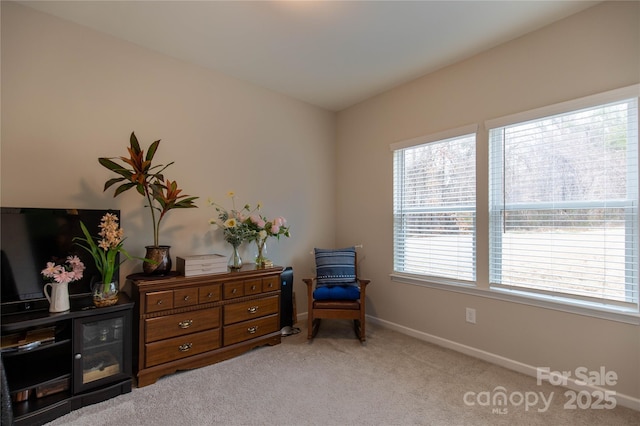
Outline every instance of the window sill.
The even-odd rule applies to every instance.
[[[602,319],[640,326],[640,315],[638,311],[624,310],[622,308],[601,306],[577,300],[564,302],[560,302],[552,298],[521,292],[494,288],[490,289],[481,289],[472,284],[468,284],[460,282],[427,278],[416,275],[404,274],[395,272],[389,275],[392,281],[459,293],[531,306]]]

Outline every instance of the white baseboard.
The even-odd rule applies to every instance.
[[[367,315],[367,320],[373,323],[409,336],[471,356],[532,377],[537,378],[538,369],[536,367],[507,358],[469,346],[413,329],[394,323]],[[616,392],[615,398],[616,404],[633,410],[640,411],[640,399],[628,395],[622,394]],[[591,393],[594,391],[602,391],[609,390],[596,386],[576,383],[576,379],[568,377],[566,387],[570,389],[578,391],[585,390]],[[307,312],[297,315],[297,321],[306,321],[307,317]]]

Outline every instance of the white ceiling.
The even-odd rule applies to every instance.
[[[520,36],[599,3],[598,1],[254,1],[21,1],[25,5],[92,28],[164,54],[219,71],[330,110],[337,111],[396,86]]]

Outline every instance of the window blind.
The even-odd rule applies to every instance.
[[[602,304],[629,305],[637,309],[638,301],[638,107],[637,97],[625,99],[489,129],[490,167],[490,280],[492,288],[533,293],[546,296],[576,299]]]
[[[474,133],[430,142],[415,146],[395,145],[394,154],[394,271],[464,281],[475,281],[475,261],[476,155],[476,139]]]

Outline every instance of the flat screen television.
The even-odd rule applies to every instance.
[[[86,267],[82,279],[69,283],[69,298],[85,298],[91,294],[91,285],[100,279],[100,275],[90,254],[74,242],[74,237],[84,237],[80,225],[81,220],[94,237],[99,233],[99,224],[104,214],[111,213],[120,218],[120,210],[90,209],[23,208],[1,207],[0,226],[0,242],[1,260],[0,267],[1,291],[0,295],[2,315],[19,312],[48,309],[49,304],[43,292],[44,286],[47,282],[41,273],[48,262],[53,261],[62,264],[69,255],[78,255]]]

